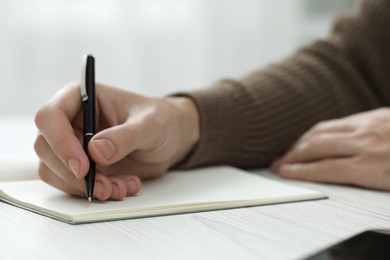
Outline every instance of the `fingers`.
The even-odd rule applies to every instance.
[[[60,91],[42,108],[38,112],[35,118],[35,122],[41,134],[45,139],[55,154],[64,165],[78,178],[83,178],[87,172],[89,165],[88,159],[81,144],[75,134],[74,129],[71,123],[80,112],[81,105],[79,89],[77,84],[73,83]],[[40,146],[41,142],[36,142],[35,149],[39,154]]]
[[[385,190],[390,190],[390,172],[376,169],[370,165],[359,165],[359,157],[355,157],[353,158],[341,158],[324,160],[307,163],[286,164],[281,166],[277,172],[281,177],[307,181],[328,183],[339,184],[354,185],[372,189]]]
[[[298,141],[301,141],[312,137],[318,134],[325,133],[348,133],[352,132],[357,129],[356,128],[353,124],[346,120],[348,117],[341,119],[337,119],[326,121],[319,122],[303,135],[300,137]]]
[[[70,171],[59,159],[53,152],[43,136],[39,135],[36,141],[36,145],[40,149],[36,149],[41,161],[39,173],[42,180],[54,187],[70,194],[78,196],[85,196],[85,183],[84,179],[77,179]],[[126,196],[130,196],[139,192],[141,188],[141,182],[139,178],[135,176],[120,176],[114,177],[102,175],[101,173],[97,172],[94,193],[94,197],[100,200],[105,200],[110,199],[117,200],[121,200]]]
[[[71,172],[60,160],[52,151],[50,147],[44,138],[40,135],[36,140],[36,144],[39,143],[37,151],[41,161],[40,165],[39,172],[41,179],[52,186],[64,191],[70,194],[80,196],[85,196],[85,183],[84,179],[80,179],[75,177]],[[94,189],[95,195],[98,199],[103,200],[107,199],[111,194],[111,185],[110,181],[106,178],[101,176],[96,178],[95,191]]]
[[[154,98],[145,103],[145,98],[123,91],[99,85],[97,109],[97,128],[102,131],[98,132],[90,143],[88,148],[92,158],[98,164],[94,196],[100,200],[113,199],[119,200],[139,192],[141,188],[141,182],[138,176],[129,175],[129,172],[148,178],[158,176],[165,172],[169,166],[162,157],[166,154],[154,148],[164,142],[165,138],[161,138],[161,109],[157,109]],[[45,106],[40,109],[35,118],[36,124],[40,132],[33,147],[41,160],[40,175],[42,179],[51,185],[66,192],[79,196],[84,196],[85,186],[84,178],[89,168],[89,162],[82,146],[82,136],[83,120],[79,87],[78,83],[71,83],[53,96]],[[142,158],[142,160],[135,160],[134,155]],[[158,158],[158,162],[152,161]],[[114,100],[116,105],[112,105]]]
[[[41,163],[39,169],[39,175],[42,180],[52,186],[69,194],[82,197],[85,197],[85,188],[81,188],[74,185],[74,183],[69,183],[62,178],[61,178],[56,174],[48,167],[43,163]],[[98,174],[96,178],[94,193],[94,198],[101,200],[105,200],[109,199],[112,193],[112,189],[111,184],[109,180],[103,176]],[[74,176],[70,174],[69,176]]]
[[[363,187],[384,190],[390,190],[389,140],[388,113],[386,109],[387,114],[386,121],[379,117],[383,111],[378,110],[371,113],[363,113],[337,120],[333,120],[316,125],[300,138],[292,148],[280,159],[275,161],[271,166],[271,170],[279,174],[283,177],[310,181],[357,185]]]
[[[343,184],[353,184],[354,171],[350,169],[354,159],[349,158],[347,159],[332,159],[319,161],[308,163],[285,164],[280,167],[278,171],[278,174],[283,177],[287,178],[303,180],[317,182],[336,183]]]
[[[293,147],[285,156],[278,160],[273,163],[272,168],[275,172],[282,164],[289,164],[297,162],[307,162],[321,159],[326,158],[345,157],[354,155],[359,153],[362,148],[361,143],[355,137],[355,136],[348,133],[324,133],[315,135],[311,138],[306,138],[299,141]]]
[[[141,182],[139,178],[134,176],[124,176],[108,177],[104,175],[97,171],[94,192],[93,197],[97,199],[102,201],[110,199],[113,200],[121,200],[125,197],[134,195],[140,191],[141,187]],[[81,188],[78,186],[74,186],[75,182],[68,183],[69,179],[64,180],[55,173],[45,164],[41,162],[39,169],[39,175],[42,180],[52,186],[69,194],[82,197],[85,197],[85,187]],[[74,177],[71,173],[69,178]]]
[[[349,156],[355,154],[358,149],[360,149],[359,144],[354,140],[356,127],[346,118],[342,119],[338,119],[321,122],[315,125],[298,139],[287,154],[283,156],[283,158],[277,160],[271,165],[271,169],[276,172],[278,167],[284,163],[302,162],[306,161],[315,160],[328,157]]]
[[[35,149],[42,163],[49,169],[42,168],[43,171],[46,172],[50,169],[50,171],[58,174],[58,178],[62,179],[62,181],[75,188],[79,191],[84,191],[85,184],[84,179],[80,179],[75,176],[60,160],[51,149],[50,147],[42,135],[38,135],[35,146],[40,148]],[[45,179],[50,177],[42,176],[46,178]]]
[[[119,175],[115,177],[117,178],[110,177],[108,178],[112,181],[110,182],[114,182],[113,178],[114,180],[115,178],[118,183],[118,185],[123,185],[124,183],[125,190],[126,192],[122,195],[127,196],[132,196],[138,193],[141,189],[142,184],[140,178],[136,176],[128,175]]]

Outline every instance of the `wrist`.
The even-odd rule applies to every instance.
[[[199,141],[200,137],[199,114],[198,110],[194,102],[190,98],[184,97],[169,97],[165,99],[173,105],[175,111],[174,113],[177,120],[176,124],[179,130],[178,137],[179,135],[177,151],[177,156],[175,156],[172,166],[179,163],[189,156],[191,152],[196,146]]]

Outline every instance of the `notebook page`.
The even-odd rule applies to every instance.
[[[33,179],[38,177],[38,159],[35,154],[33,146],[38,132],[34,124],[34,121],[32,117],[2,117],[0,120],[0,135],[2,139],[0,147],[0,181],[12,180]]]
[[[136,196],[126,198],[122,201],[112,201],[88,203],[85,198],[78,198],[67,195],[38,180],[34,181],[0,183],[0,189],[15,199],[56,212],[82,219],[96,220],[132,217],[150,215],[176,213],[188,211],[194,211],[197,207],[205,210],[231,207],[233,201],[238,206],[272,203],[324,198],[324,194],[304,188],[288,185],[264,178],[229,167],[215,167],[186,171],[169,173],[160,178],[144,183],[141,192]],[[247,201],[254,201],[248,205]]]
[[[0,154],[0,182],[7,181],[29,180],[38,178],[38,166],[39,162],[38,158],[32,155],[14,154]]]

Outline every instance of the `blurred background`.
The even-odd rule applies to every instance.
[[[51,96],[69,81],[78,80],[80,76],[81,56],[85,53],[92,53],[96,59],[96,81],[152,96],[161,96],[179,90],[189,90],[208,86],[220,78],[238,78],[255,69],[260,68],[271,62],[276,62],[299,47],[319,37],[326,37],[336,17],[351,10],[359,0],[142,0],[0,0],[0,117],[33,116],[38,108]]]

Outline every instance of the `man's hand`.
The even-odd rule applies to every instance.
[[[140,179],[160,176],[170,167],[177,163],[185,157],[197,142],[199,138],[198,113],[192,101],[186,98],[174,97],[165,99],[144,97],[130,92],[97,84],[96,89],[96,114],[97,132],[88,145],[89,152],[97,167],[94,197],[100,200],[114,199],[119,200],[139,192],[141,185]],[[53,96],[36,114],[35,121],[39,131],[34,148],[41,161],[39,169],[39,174],[42,180],[53,186],[70,194],[81,196],[85,196],[85,185],[84,178],[89,167],[88,159],[82,147],[83,118],[81,97],[78,83],[71,83]]]
[[[363,187],[384,190],[390,190],[390,108],[381,108],[374,110],[350,116],[340,119],[327,121],[319,123],[302,136],[284,156],[272,164],[271,170],[283,177],[311,181],[355,185]]]

